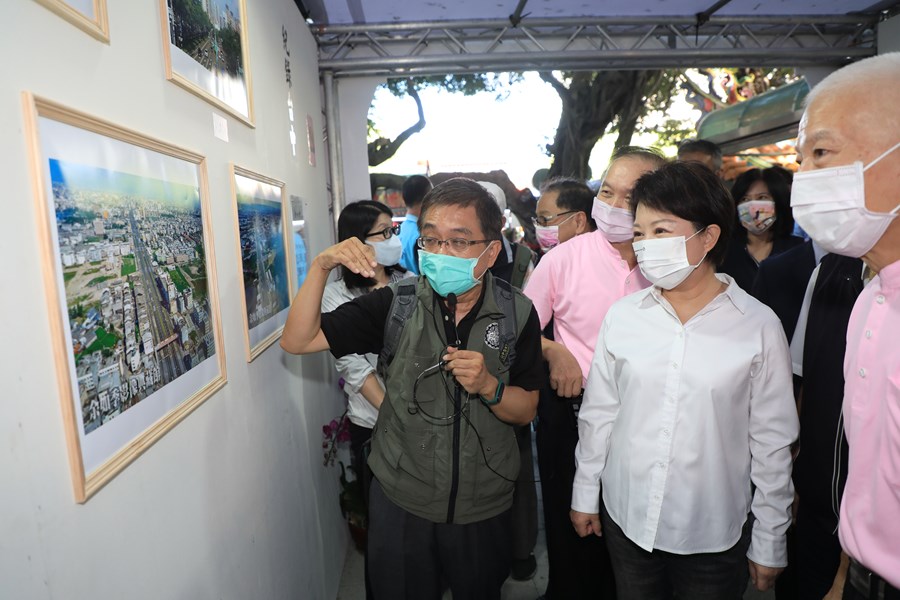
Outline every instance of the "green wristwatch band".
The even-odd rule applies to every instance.
[[[480,396],[481,402],[487,406],[493,406],[499,404],[502,398],[503,393],[505,389],[505,384],[501,381],[498,380],[498,383],[493,399],[490,400],[486,399],[482,396]]]

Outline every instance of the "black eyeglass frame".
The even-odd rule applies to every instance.
[[[531,218],[533,224],[544,227],[548,225],[552,221],[553,221],[562,216],[578,212],[580,212],[576,210],[569,210],[562,212],[558,213],[550,217],[544,217],[536,216]]]
[[[474,245],[483,243],[488,244],[496,240],[485,239],[483,240],[467,240],[463,238],[452,238],[443,240],[429,236],[420,236],[416,241],[417,247],[428,252],[439,251],[445,244],[455,254],[462,254],[470,247]],[[437,248],[433,248],[429,250],[425,247],[433,242],[437,244]]]
[[[393,236],[399,236],[400,232],[400,225],[391,225],[382,230],[370,233],[366,235],[367,238],[376,236],[380,236],[379,235],[385,239],[389,239]]]

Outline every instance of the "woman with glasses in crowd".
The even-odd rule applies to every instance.
[[[578,535],[603,535],[609,549],[619,600],[669,600],[674,597],[696,600],[740,600],[750,577],[759,590],[769,589],[787,561],[786,538],[793,495],[790,446],[798,434],[798,420],[793,398],[789,353],[781,324],[773,312],[736,285],[732,277],[715,273],[733,226],[733,201],[717,177],[703,165],[673,162],[639,178],[630,197],[634,218],[634,248],[639,267],[653,287],[622,298],[610,308],[601,326],[579,417],[579,439],[571,518]]]
[[[330,312],[346,302],[408,276],[407,271],[399,265],[402,249],[399,234],[399,226],[393,223],[391,209],[382,203],[368,200],[362,200],[347,205],[341,212],[338,222],[338,237],[340,242],[355,237],[375,249],[375,259],[378,264],[374,269],[375,276],[371,278],[365,277],[341,265],[339,279],[326,285],[321,304],[323,312]],[[370,439],[378,414],[378,410],[384,398],[384,384],[376,372],[377,354],[353,354],[336,359],[336,369],[344,381],[344,390],[348,398],[348,412],[351,447],[351,462],[355,475],[363,482],[364,497],[368,497],[368,485],[370,478],[364,451]]]
[[[777,255],[803,242],[802,238],[793,235],[794,221],[790,205],[790,194],[792,175],[790,171],[777,166],[764,169],[753,168],[743,173],[735,180],[731,193],[737,207],[735,219],[738,226],[732,237],[727,253],[718,271],[732,276],[740,287],[746,291],[750,292],[760,263],[768,257]]]

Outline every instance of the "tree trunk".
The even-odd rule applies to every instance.
[[[564,104],[554,141],[548,148],[553,160],[549,173],[549,177],[566,176],[584,180],[589,178],[588,161],[595,144],[618,118],[620,141],[627,145],[633,135],[637,121],[645,111],[644,101],[660,81],[656,71],[605,71],[571,73],[568,87],[549,73],[543,72],[539,75],[556,90]]]

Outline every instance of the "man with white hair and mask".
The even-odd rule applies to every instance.
[[[857,62],[831,74],[812,90],[800,125],[798,151],[801,167],[793,182],[792,205],[796,221],[828,252],[861,258],[875,275],[857,300],[850,318],[844,367],[845,385],[843,416],[849,447],[848,477],[840,510],[839,539],[851,562],[843,594],[845,600],[880,598],[887,600],[900,598],[900,371],[900,345],[895,338],[900,330],[900,220],[896,219],[900,206],[900,106],[896,99],[900,90],[900,53],[890,53]]]
[[[493,275],[505,280],[516,287],[523,288],[533,269],[533,252],[521,243],[512,242],[504,235],[501,240],[503,247],[495,263],[490,270]],[[516,219],[507,208],[506,194],[500,186],[492,182],[484,181],[477,182],[490,193],[504,216],[504,222],[503,227],[504,231],[511,226],[511,219]]]

